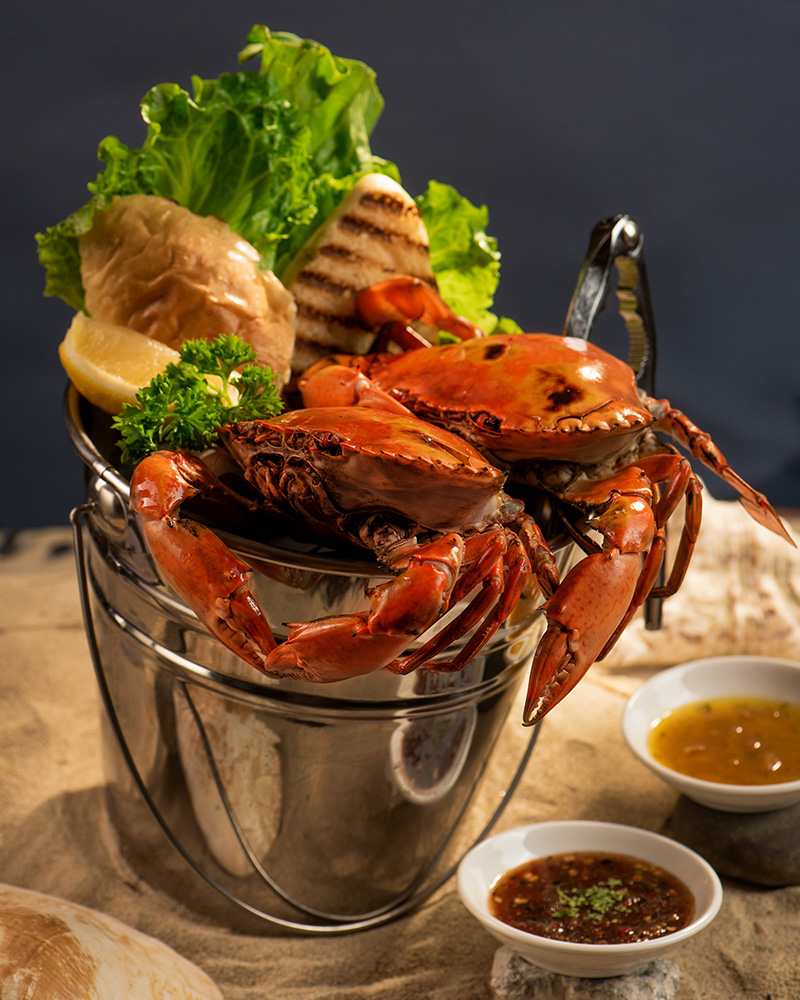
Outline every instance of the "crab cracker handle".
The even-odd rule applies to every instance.
[[[655,397],[655,368],[657,353],[656,331],[643,252],[644,236],[636,222],[627,215],[622,214],[601,219],[592,231],[587,252],[565,320],[564,335],[587,340],[598,314],[604,309],[611,281],[612,266],[616,267],[618,308],[629,335],[629,363],[641,388],[651,397]],[[660,598],[650,597],[644,601],[645,628],[652,630],[660,629],[662,602]],[[656,583],[663,583],[663,571]]]
[[[627,327],[630,343],[628,362],[636,374],[637,381],[650,397],[655,395],[654,384],[656,353],[656,331],[643,253],[644,237],[638,225],[627,214],[601,219],[592,232],[586,257],[568,310],[564,328],[565,335],[587,340],[598,315],[604,308],[611,282],[612,264],[616,269],[619,312]]]

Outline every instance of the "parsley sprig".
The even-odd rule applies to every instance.
[[[623,884],[621,880],[612,877],[583,889],[573,889],[569,894],[556,885],[560,909],[553,912],[553,916],[558,917],[582,918],[599,921],[612,912],[625,912],[624,902],[625,892],[616,888]]]
[[[136,463],[160,448],[182,448],[199,451],[214,443],[220,426],[237,420],[262,419],[279,413],[284,408],[270,369],[256,364],[254,350],[235,335],[223,335],[212,341],[192,340],[184,342],[180,349],[180,361],[171,364],[136,395],[136,403],[126,404],[111,425],[118,431],[122,461]]]

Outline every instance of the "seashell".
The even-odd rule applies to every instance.
[[[5,1000],[168,1000],[223,1000],[222,994],[210,978],[195,965],[161,942],[97,911],[45,894],[0,883],[0,996]]]

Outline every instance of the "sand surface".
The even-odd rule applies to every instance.
[[[491,998],[490,972],[496,945],[460,904],[452,879],[415,912],[388,925],[353,935],[323,939],[274,933],[244,934],[201,916],[143,878],[124,860],[106,810],[97,687],[83,630],[69,528],[22,532],[6,541],[0,561],[0,658],[2,663],[0,737],[0,881],[62,897],[107,913],[168,944],[211,976],[228,1000],[303,1000],[316,997],[385,1000],[416,997],[457,1000]],[[652,671],[687,658],[746,651],[800,659],[797,589],[798,555],[750,524],[737,505],[709,505],[702,545],[681,593],[665,606],[664,630],[649,634],[636,622],[606,665],[595,667],[567,701],[545,721],[523,780],[500,821],[500,828],[555,818],[618,819],[658,831],[665,827],[677,797],[631,757],[620,738],[619,721],[626,698]],[[673,955],[682,972],[678,999],[783,1000],[800,995],[800,886],[770,889],[724,880],[725,900],[715,924]],[[507,722],[496,762],[498,769],[518,757],[528,737],[515,710]],[[498,794],[493,771],[474,808],[481,809]]]

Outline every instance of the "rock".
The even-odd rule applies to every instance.
[[[500,947],[495,954],[491,977],[491,986],[498,1000],[523,1000],[534,997],[538,1000],[671,1000],[676,994],[680,978],[680,969],[675,963],[662,959],[647,964],[636,972],[621,976],[600,979],[562,976],[539,968],[509,948]]]
[[[720,875],[740,879],[763,886],[778,887],[800,884],[800,805],[763,813],[729,813],[712,809],[681,796],[669,821],[667,833],[702,855]]]

